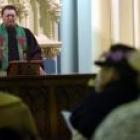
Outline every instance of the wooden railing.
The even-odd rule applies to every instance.
[[[89,93],[89,90],[92,90],[92,87],[89,87],[88,84],[89,79],[93,78],[96,76],[93,74],[79,74],[77,75],[58,75],[36,76],[31,76],[9,77],[4,77],[0,78],[0,90],[2,91],[6,91],[10,92],[10,93],[21,97],[30,108],[32,113],[34,117],[40,134],[43,140],[70,140],[70,134],[65,124],[62,116],[60,112],[63,110],[70,110],[75,106],[81,102]]]

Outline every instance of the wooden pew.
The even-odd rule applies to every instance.
[[[66,110],[70,110],[80,102],[89,94],[89,90],[92,90],[92,87],[89,87],[88,84],[89,79],[93,78],[96,76],[93,74],[75,74],[73,75],[58,75],[36,76],[25,76],[5,77],[1,77],[0,80],[0,90],[3,91],[7,91],[11,93],[21,97],[29,106],[34,117],[40,134],[43,140],[70,140],[70,134],[65,124],[62,116],[60,112],[65,109]]]

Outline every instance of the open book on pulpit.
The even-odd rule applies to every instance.
[[[29,61],[11,61],[9,64],[9,66],[7,72],[7,76],[21,76],[22,74],[22,76],[26,75],[24,76],[29,75],[40,75],[40,67],[42,63],[42,61],[40,60],[31,60]]]

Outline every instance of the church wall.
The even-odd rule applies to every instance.
[[[61,72],[64,73],[91,73],[91,68],[92,64],[91,57],[91,17],[90,0],[76,0],[78,1],[72,0],[70,1],[66,0],[62,0],[62,9],[61,28],[62,51],[61,56]]]
[[[93,61],[92,67],[92,71],[96,73],[98,70],[98,68],[94,65],[94,61],[97,60],[97,59],[102,52],[107,50],[109,47],[111,43],[111,36],[110,19],[111,21],[110,14],[110,7],[109,0],[93,0],[92,3],[92,17],[91,15],[92,23],[92,63]]]
[[[139,49],[140,47],[140,1],[138,0],[93,0],[92,3],[92,51],[92,60],[95,61],[102,52],[108,49],[110,44],[113,43],[119,43],[117,42],[125,43],[131,45]],[[94,64],[92,70],[96,72],[98,70],[97,69]]]
[[[77,16],[77,20],[78,26],[77,25],[78,31],[78,61],[79,59],[78,64],[78,69],[79,73],[91,73],[91,67],[93,62],[91,60],[91,54],[92,56],[91,49],[91,7],[90,9],[91,4],[91,0],[82,0],[82,3],[81,0],[77,0],[77,7],[78,5],[77,12],[78,12]]]
[[[76,18],[76,11],[73,7],[74,4],[75,6],[75,0],[62,0],[62,8],[61,25],[61,39],[63,43],[62,45],[61,60],[61,73],[70,73],[76,71],[77,67],[74,65],[78,65],[74,63],[78,62],[77,61],[75,57],[77,56],[76,46],[77,36],[77,29],[75,27],[76,23],[77,24],[74,18]]]

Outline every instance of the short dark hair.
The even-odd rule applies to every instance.
[[[115,69],[118,73],[122,80],[127,82],[131,81],[135,82],[137,78],[138,74],[136,70],[134,70],[134,68],[129,64],[128,59],[132,53],[136,52],[137,51],[134,46],[130,46],[126,44],[116,43],[118,44],[112,44],[108,52],[102,55],[104,56],[99,59],[100,60],[95,61],[95,64],[101,67],[105,66],[107,67],[111,67],[115,68]]]
[[[119,43],[117,44],[112,44],[111,47],[108,52],[102,54],[102,57],[100,59],[95,61],[95,64],[101,66],[111,66],[118,67],[116,66],[120,67],[121,64],[123,64],[122,66],[127,63],[127,60],[129,56],[129,54],[137,50],[132,46],[131,46],[124,44]]]
[[[3,7],[1,13],[1,15],[3,15],[5,10],[10,9],[10,10],[14,10],[18,16],[18,11],[16,7],[17,6],[11,5],[7,5]]]

